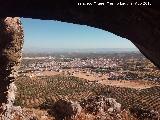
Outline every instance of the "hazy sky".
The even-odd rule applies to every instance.
[[[41,20],[35,19],[21,18],[24,29],[25,37],[24,48],[72,48],[135,48],[135,46],[128,40],[124,38],[119,37],[109,32],[105,31],[95,28],[89,27],[85,25],[80,25],[69,23],[60,22],[51,20]]]

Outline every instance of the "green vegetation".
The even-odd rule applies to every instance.
[[[94,82],[90,83],[85,80],[82,80],[79,78],[71,76],[64,76],[56,75],[58,76],[42,77],[37,77],[32,79],[28,77],[20,77],[16,82],[17,87],[18,87],[16,100],[14,104],[19,105],[26,107],[38,107],[44,103],[48,101],[50,101],[54,102],[63,97],[75,101],[79,101],[93,95],[103,95],[117,99],[117,102],[121,103],[123,108],[127,108],[132,106],[135,105],[135,104],[147,109],[153,109],[159,111],[160,111],[160,103],[159,99],[160,93],[160,87],[154,87],[146,89],[141,90],[137,90],[129,88],[124,88],[109,86],[107,86],[95,83]]]

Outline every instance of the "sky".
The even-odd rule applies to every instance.
[[[25,39],[24,46],[25,49],[40,48],[50,48],[59,49],[63,48],[68,49],[68,48],[73,49],[77,49],[96,48],[135,48],[135,46],[128,40],[115,35],[112,33],[99,29],[91,27],[84,25],[80,25],[69,23],[62,22],[51,20],[42,20],[27,18],[21,18],[21,19],[23,26],[25,36],[24,39]]]

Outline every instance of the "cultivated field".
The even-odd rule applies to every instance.
[[[20,105],[25,107],[36,108],[40,107],[44,103],[48,101],[52,101],[53,103],[59,99],[62,98],[66,98],[70,100],[77,101],[82,101],[80,100],[90,97],[88,96],[101,95],[105,95],[105,96],[117,99],[118,102],[122,104],[123,108],[127,108],[136,105],[142,106],[142,107],[150,110],[154,109],[160,112],[160,87],[158,86],[140,90],[138,90],[131,88],[127,88],[111,86],[101,85],[103,84],[92,82],[88,82],[84,79],[72,76],[68,76],[56,75],[57,76],[38,77],[34,80],[29,77],[20,77],[16,82],[17,88],[18,86],[18,91],[15,104]]]
[[[66,75],[68,76],[72,76],[80,78],[83,78],[79,80],[87,80],[91,82],[95,82],[105,85],[120,87],[132,88],[137,89],[143,89],[150,88],[156,86],[160,86],[158,83],[153,82],[145,80],[108,80],[108,76],[107,75],[103,75],[99,76],[97,75],[99,74],[95,75],[88,73],[84,73],[82,71],[74,73],[71,75]],[[62,72],[48,71],[44,71],[42,72],[38,72],[40,73],[34,76],[48,76],[63,75],[63,73]],[[65,70],[65,72],[73,72],[76,70],[70,69],[69,70]]]

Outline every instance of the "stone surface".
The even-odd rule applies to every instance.
[[[10,113],[12,109],[15,98],[16,87],[14,84],[14,80],[16,79],[17,75],[17,71],[19,67],[22,55],[21,51],[23,43],[23,32],[19,17],[8,17],[6,18],[1,18],[0,21],[0,106],[2,107],[0,107],[2,114],[2,119],[4,120],[8,120],[12,117]]]
[[[94,96],[82,101],[81,103],[80,101],[80,103],[82,107],[82,108],[91,113],[100,114],[106,113],[110,113],[110,114],[114,113],[116,114],[121,112],[121,104],[117,102],[116,101],[114,98],[108,98],[104,96],[100,95],[102,96]]]
[[[93,96],[87,99],[85,99],[82,101],[80,103],[83,109],[87,112],[91,114],[94,114],[96,117],[96,119],[105,120],[122,120],[122,117],[121,112],[122,112],[121,108],[121,104],[117,102],[116,101],[114,98],[108,98],[104,96],[100,95],[101,96]]]
[[[64,120],[62,119],[69,120],[77,120],[75,119],[79,116],[77,115],[80,115],[82,108],[79,103],[71,101],[65,100],[60,99],[60,100],[57,101],[54,105],[52,111],[56,119],[57,120]]]

